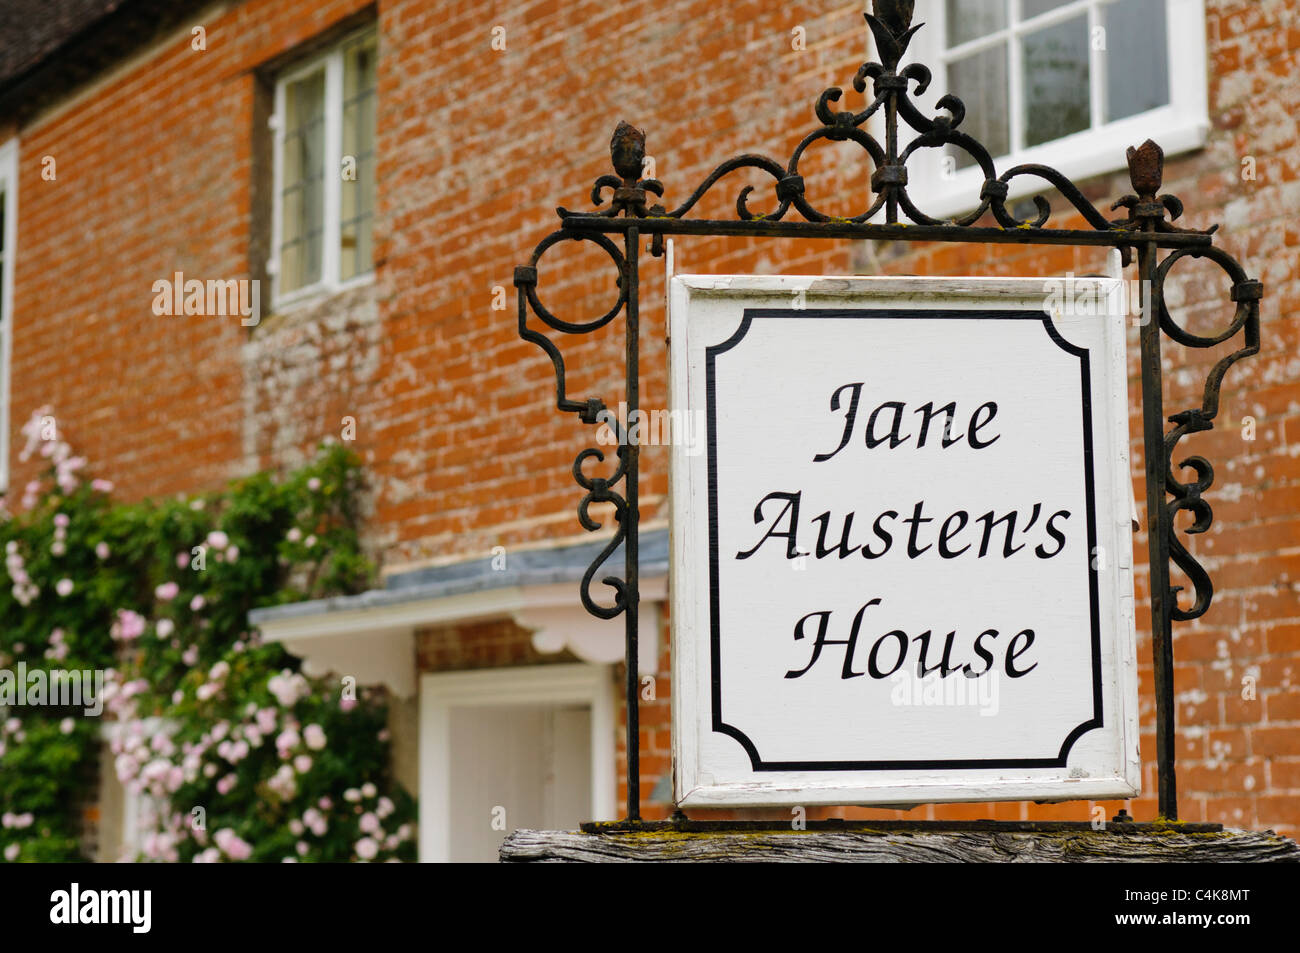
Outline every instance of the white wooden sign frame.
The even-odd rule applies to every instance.
[[[674,801],[684,807],[862,804],[887,806],[947,801],[1114,799],[1140,792],[1127,387],[1124,284],[1116,278],[1016,279],[676,275],[669,287],[670,401],[674,416],[702,414],[706,449],[674,441],[671,474],[672,568],[670,575],[673,683]],[[824,415],[837,371],[798,363],[805,335],[822,336],[827,364],[844,367],[845,355],[874,353],[877,334],[898,360],[876,364],[878,373],[905,383],[912,339],[921,336],[933,357],[910,373],[931,376],[936,405],[976,369],[961,359],[1014,368],[1036,364],[1035,398],[1023,401],[1032,434],[1008,433],[999,458],[960,453],[983,445],[972,428],[968,449],[916,464],[936,468],[923,478],[974,492],[996,489],[996,479],[970,489],[960,461],[1021,460],[1032,488],[1034,469],[1073,466],[1064,482],[1088,504],[1058,563],[1043,559],[1029,568],[1071,581],[1058,589],[1029,576],[1015,604],[1062,621],[1066,636],[1049,627],[1031,655],[1033,637],[989,640],[1007,655],[983,670],[1008,683],[1030,670],[1029,658],[1043,658],[1048,677],[1015,681],[997,732],[972,711],[942,711],[930,723],[945,726],[926,734],[919,715],[877,708],[873,717],[842,718],[848,685],[871,685],[860,677],[871,636],[888,626],[880,604],[858,648],[826,640],[824,662],[813,658],[822,690],[776,669],[797,646],[807,657],[815,626],[792,632],[790,621],[808,610],[799,587],[821,585],[844,595],[829,579],[843,559],[808,560],[807,572],[789,572],[782,541],[764,537],[761,559],[740,563],[737,541],[762,535],[755,489],[765,479],[779,482],[777,448],[798,445],[816,417],[799,392],[809,390]],[[1042,744],[1049,728],[1087,702],[1092,707],[1056,748]],[[897,584],[914,565],[900,558],[884,571]],[[1062,450],[1049,460],[1014,448],[1038,444]],[[898,606],[907,585],[898,584],[886,600],[911,613],[919,598]],[[837,612],[821,616],[843,640],[847,623]],[[762,406],[762,429],[743,422],[749,405]],[[862,391],[863,416],[880,398]],[[1074,412],[1043,417],[1067,399]],[[972,584],[972,605],[990,593]],[[887,748],[907,743],[919,756]],[[936,642],[953,625],[934,626]],[[926,610],[946,605],[941,591]],[[898,669],[909,646],[903,631]]]

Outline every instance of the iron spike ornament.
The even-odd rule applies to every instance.
[[[1131,183],[1137,195],[1126,195],[1115,202],[1111,209],[1125,208],[1129,210],[1129,218],[1116,220],[1112,224],[1118,228],[1140,228],[1149,220],[1157,231],[1210,235],[1218,229],[1217,224],[1204,232],[1176,227],[1164,218],[1167,211],[1171,220],[1179,218],[1183,212],[1183,204],[1176,196],[1166,194],[1157,196],[1163,180],[1164,151],[1154,141],[1147,139],[1139,148],[1129,147],[1126,154]]]
[[[864,14],[886,68],[893,71],[904,53],[912,35],[923,25],[911,26],[911,21],[914,10],[914,0],[885,0],[872,5],[875,15],[871,13]]]
[[[939,114],[926,116],[912,99],[928,90],[932,75],[922,63],[899,66],[914,35],[924,24],[912,25],[913,0],[874,0],[872,13],[863,14],[880,58],[863,63],[853,78],[853,89],[869,101],[858,111],[836,109],[844,90],[833,86],[820,93],[813,110],[820,124],[804,135],[785,162],[757,153],[738,154],[718,164],[678,206],[668,209],[648,197],[663,198],[667,189],[657,178],[645,179],[646,133],[626,121],[619,122],[609,143],[613,173],[600,176],[591,188],[592,211],[556,208],[562,226],[538,243],[528,263],[515,268],[518,334],[544,350],[556,375],[555,406],[589,425],[607,425],[618,438],[617,460],[608,476],[591,475],[584,467],[605,463],[605,452],[593,446],[578,453],[572,472],[584,494],[577,507],[580,524],[590,532],[604,528],[589,513],[593,503],[612,506],[614,530],[579,584],[580,599],[589,612],[604,619],[624,616],[627,653],[628,822],[640,822],[637,650],[639,450],[635,432],[608,411],[605,397],[570,398],[562,349],[547,334],[528,325],[531,316],[561,335],[587,335],[621,317],[625,333],[625,402],[629,415],[639,408],[639,247],[642,236],[651,237],[650,254],[662,255],[664,235],[766,237],[1113,247],[1131,264],[1135,253],[1144,288],[1141,351],[1152,631],[1156,673],[1157,753],[1161,816],[1176,820],[1172,667],[1172,624],[1205,614],[1214,594],[1209,574],[1181,540],[1174,519],[1181,510],[1194,516],[1184,534],[1204,533],[1213,515],[1205,496],[1213,481],[1213,467],[1203,456],[1189,456],[1177,465],[1191,477],[1179,480],[1173,461],[1183,437],[1212,429],[1219,409],[1221,383],[1231,365],[1260,351],[1259,303],[1264,287],[1212,241],[1217,227],[1199,230],[1173,225],[1184,211],[1180,199],[1162,193],[1164,153],[1151,139],[1126,151],[1133,192],[1110,207],[1127,211],[1123,218],[1108,219],[1062,172],[1041,164],[1020,164],[999,173],[988,149],[964,130],[965,104],[951,92],[938,99]],[[617,274],[613,304],[595,319],[564,320],[545,307],[538,292],[540,259],[553,246],[570,241],[591,242],[609,256]],[[809,200],[800,166],[806,151],[823,142],[856,142],[870,162],[870,202],[857,214],[846,218],[821,211]],[[1170,270],[1185,258],[1209,259],[1228,275],[1235,314],[1216,335],[1195,335],[1176,323],[1165,302],[1163,287]],[[944,220],[926,213],[909,192],[908,160],[927,148],[965,151],[984,176],[968,213]],[[1201,405],[1164,418],[1160,352],[1162,335],[1187,348],[1211,348],[1240,337],[1239,347],[1221,359],[1208,374]],[[689,214],[721,179],[745,168],[772,179],[767,212],[752,209],[755,187],[745,184],[735,198],[735,219],[694,219]],[[1087,227],[1048,227],[1053,205],[1044,193],[1032,196],[1036,214],[1022,220],[1006,208],[1012,182],[1023,177],[1040,180],[1085,221]],[[621,548],[624,554],[622,576],[608,569],[600,578],[612,595],[604,605],[591,593],[596,577]],[[1181,607],[1169,572],[1175,565],[1193,586],[1191,604]],[[866,121],[880,113],[884,137],[867,132]]]

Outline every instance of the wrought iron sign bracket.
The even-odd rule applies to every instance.
[[[621,121],[609,145],[614,173],[599,176],[591,191],[592,204],[606,208],[583,213],[558,208],[562,226],[540,241],[527,264],[515,268],[519,335],[544,350],[556,373],[556,407],[589,425],[608,424],[617,436],[616,464],[606,477],[587,472],[587,462],[604,463],[605,453],[593,446],[581,451],[573,463],[573,477],[585,493],[578,505],[578,520],[588,532],[602,528],[589,512],[592,504],[612,504],[616,528],[580,583],[579,596],[587,611],[602,619],[625,619],[627,728],[627,823],[640,821],[638,690],[638,507],[639,447],[601,397],[572,398],[567,391],[565,359],[547,334],[528,326],[530,314],[561,334],[587,335],[623,316],[626,379],[624,397],[629,421],[639,406],[639,252],[643,234],[651,239],[650,254],[662,256],[665,235],[733,236],[1114,247],[1128,266],[1135,258],[1143,289],[1140,349],[1160,817],[1177,820],[1172,623],[1202,617],[1214,594],[1209,574],[1179,538],[1174,519],[1181,510],[1193,514],[1185,535],[1204,533],[1212,523],[1211,505],[1203,494],[1213,485],[1214,469],[1206,458],[1193,454],[1176,465],[1191,478],[1179,479],[1173,461],[1184,436],[1212,429],[1219,409],[1220,386],[1229,367],[1260,350],[1259,303],[1264,287],[1212,241],[1215,228],[1199,231],[1174,225],[1184,209],[1178,197],[1160,193],[1164,154],[1150,139],[1126,153],[1132,191],[1110,207],[1127,213],[1111,220],[1088,201],[1073,181],[1049,166],[1025,163],[998,174],[988,150],[964,131],[965,105],[951,93],[937,101],[944,113],[927,118],[911,99],[930,86],[931,72],[919,63],[898,67],[914,32],[911,0],[874,0],[872,13],[864,14],[881,60],[864,63],[853,79],[854,90],[871,98],[860,112],[833,109],[844,93],[836,86],[823,91],[814,108],[820,124],[801,140],[785,164],[760,154],[741,154],[719,164],[683,203],[668,211],[660,202],[666,190],[657,179],[642,179],[645,133]],[[548,310],[538,294],[540,258],[562,241],[590,241],[609,256],[618,274],[616,301],[606,312],[590,320],[565,321]],[[808,198],[799,165],[807,149],[821,141],[858,143],[873,164],[871,206],[854,217],[835,217],[818,210]],[[918,150],[950,147],[964,150],[985,174],[976,209],[954,220],[929,217],[909,197],[907,162]],[[1204,258],[1218,265],[1230,279],[1234,314],[1224,329],[1211,336],[1195,335],[1175,322],[1164,301],[1164,280],[1183,258]],[[1240,337],[1236,349],[1222,357],[1208,373],[1200,405],[1165,417],[1161,373],[1162,335],[1188,348],[1212,348]],[[752,185],[738,192],[735,219],[691,219],[686,216],[722,178],[740,169],[755,169],[772,176],[775,208],[762,214],[751,209]],[[1051,206],[1043,195],[1034,196],[1035,217],[1019,220],[1006,206],[1011,180],[1025,176],[1045,180],[1087,224],[1088,228],[1048,228]],[[622,573],[609,569],[599,580],[611,591],[608,604],[596,601],[591,589],[598,573],[622,546]],[[1171,579],[1171,562],[1192,584],[1192,604],[1182,607]],[[884,142],[865,131],[866,121],[879,112],[884,118]],[[900,120],[916,135],[900,150]],[[976,225],[990,215],[996,225]]]

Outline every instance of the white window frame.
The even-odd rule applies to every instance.
[[[613,671],[610,665],[576,663],[422,674],[420,681],[419,790],[419,858],[421,862],[449,862],[452,816],[450,808],[451,775],[455,768],[451,758],[450,722],[452,708],[516,704],[588,704],[590,708],[591,794],[592,820],[613,820],[616,808],[615,754],[616,738]]]
[[[340,198],[339,179],[342,157],[343,81],[343,48],[370,34],[378,35],[376,27],[368,26],[344,37],[324,51],[280,73],[276,78],[274,110],[270,123],[274,139],[271,258],[266,267],[271,280],[273,308],[280,308],[298,302],[374,282],[374,267],[345,281],[339,281]],[[286,86],[319,69],[324,68],[323,199],[321,276],[318,281],[284,294],[280,292],[279,259],[283,230],[282,192],[283,180],[285,97]]]
[[[116,862],[135,859],[143,850],[144,838],[140,823],[147,810],[160,814],[168,809],[170,802],[135,790],[117,778],[112,743],[127,733],[129,723],[118,721],[106,721],[100,727],[101,751],[99,797],[101,810],[97,848],[98,862]],[[174,734],[177,727],[175,723],[159,717],[151,717],[142,720],[141,727],[146,736],[152,736],[162,729]],[[117,817],[106,817],[102,810],[109,789],[121,792],[121,812]],[[104,837],[107,830],[112,830],[118,837],[117,849],[112,857],[105,853]]]
[[[16,136],[0,145],[0,189],[5,195],[3,271],[0,275],[0,494],[9,489],[9,450],[12,383],[11,378],[13,326],[13,299],[17,230],[19,141]]]
[[[1009,104],[1013,152],[993,158],[998,175],[1017,165],[1036,163],[1051,166],[1075,181],[1124,169],[1126,149],[1151,138],[1170,156],[1204,146],[1209,132],[1205,0],[1166,0],[1167,48],[1170,102],[1165,106],[1098,126],[1105,96],[1104,52],[1092,51],[1090,78],[1093,127],[1040,145],[1015,150],[1022,122],[1022,92],[1015,80],[1019,45],[1009,43]],[[909,193],[919,210],[937,219],[954,217],[977,208],[984,175],[978,164],[945,173],[946,148],[920,148],[909,160]],[[931,87],[914,101],[927,117],[940,113],[936,103],[946,92],[946,62],[979,49],[983,38],[956,46],[951,54],[945,49],[946,7],[944,0],[920,0],[912,22],[926,25],[915,34],[904,62],[921,62],[933,71]],[[1012,21],[1008,28],[1017,36],[1024,22],[1025,32],[1075,17],[1087,8],[1090,34],[1100,23],[1100,8],[1107,0],[1079,0],[1026,21],[1019,21],[1020,0],[1012,0]],[[1008,201],[1048,191],[1051,184],[1033,175],[1016,176],[1010,183]],[[900,118],[900,142],[908,142],[915,134]]]

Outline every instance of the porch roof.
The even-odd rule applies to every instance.
[[[391,574],[382,589],[250,611],[249,624],[259,627],[267,641],[278,641],[304,660],[304,671],[311,675],[350,674],[363,683],[383,682],[403,696],[415,693],[414,631],[418,627],[508,616],[533,632],[534,647],[545,653],[567,648],[587,661],[606,663],[623,658],[623,619],[603,620],[589,615],[581,605],[576,584],[606,544],[608,539],[554,547],[513,550],[494,556]],[[639,664],[643,672],[654,672],[658,663],[658,602],[665,597],[669,555],[668,529],[644,529],[640,535],[640,580],[643,622]],[[624,550],[620,545],[605,563],[613,575],[621,574]],[[610,590],[597,581],[604,574],[598,571],[592,590],[592,597],[607,604]]]

